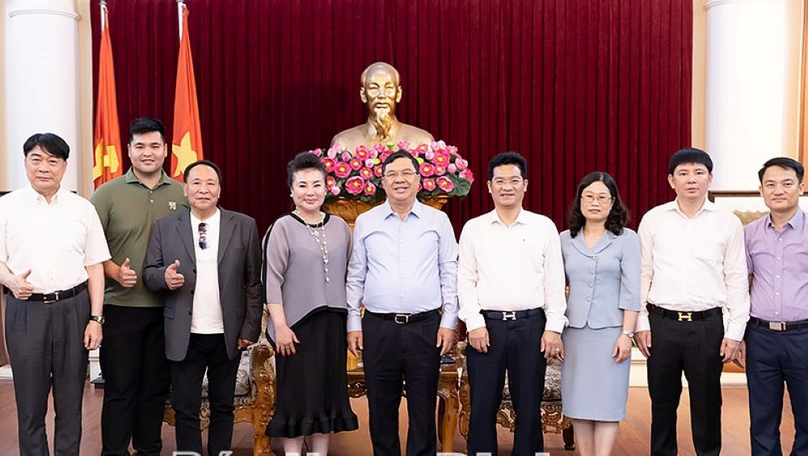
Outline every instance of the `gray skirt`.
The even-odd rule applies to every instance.
[[[615,359],[611,356],[616,340],[622,331],[622,327],[611,327],[599,329],[586,328],[566,328],[563,333],[565,356],[561,369],[562,405],[564,416],[575,419],[602,421],[619,421],[625,419],[629,379],[630,359],[615,365]]]

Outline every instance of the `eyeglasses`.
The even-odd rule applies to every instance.
[[[408,170],[404,170],[406,171],[398,172],[393,171],[387,172],[384,176],[385,178],[392,181],[400,177],[401,177],[408,181],[413,179],[416,175],[415,171]]]
[[[199,247],[204,250],[208,248],[207,237],[207,224],[204,222],[200,222],[198,226],[199,236]]]
[[[585,194],[581,196],[583,202],[589,204],[597,200],[600,204],[605,205],[609,203],[614,197],[607,195],[600,194],[602,195]]]

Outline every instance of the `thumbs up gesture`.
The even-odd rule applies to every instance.
[[[180,261],[175,259],[175,262],[171,264],[166,268],[164,276],[167,287],[171,290],[175,290],[181,287],[184,283],[184,275],[178,272],[178,269],[180,265]]]
[[[32,273],[30,269],[21,274],[15,275],[8,285],[8,287],[12,292],[15,298],[19,300],[27,300],[33,292],[34,288],[27,280],[28,276]]]
[[[134,287],[137,282],[137,273],[130,266],[130,259],[127,257],[120,267],[116,279],[122,287],[129,288]]]

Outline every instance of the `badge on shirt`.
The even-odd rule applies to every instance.
[[[173,201],[169,201],[168,203],[170,211],[171,209],[172,211],[177,209],[177,203]]]

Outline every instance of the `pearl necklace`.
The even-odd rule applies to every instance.
[[[307,222],[300,211],[296,209],[294,213],[303,221],[309,232],[316,242],[321,252],[325,276],[325,282],[330,282],[328,265],[329,261],[329,256],[326,233],[324,220],[325,216],[324,212],[321,216],[321,221],[313,227]],[[316,228],[319,226],[320,230],[319,233]]]

